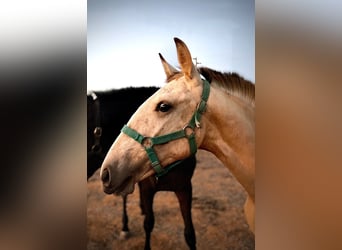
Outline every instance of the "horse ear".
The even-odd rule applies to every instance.
[[[174,75],[174,74],[179,72],[179,71],[169,64],[159,52],[159,56],[161,60],[164,70],[164,71],[166,75],[168,80],[170,77],[170,76]]]
[[[176,45],[178,58],[179,63],[181,67],[182,71],[187,79],[192,79],[197,76],[199,77],[199,74],[196,69],[192,61],[192,58],[189,50],[184,42],[178,38],[175,37],[174,40]]]

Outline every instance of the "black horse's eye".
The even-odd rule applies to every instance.
[[[164,112],[168,112],[171,108],[172,106],[166,103],[162,102],[160,102],[157,106],[156,110],[159,111]]]

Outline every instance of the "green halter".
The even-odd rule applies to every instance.
[[[138,142],[144,147],[152,166],[156,173],[156,177],[162,176],[169,172],[172,168],[181,163],[184,160],[179,160],[168,166],[164,168],[162,167],[153,147],[155,145],[168,143],[168,142],[182,138],[187,138],[189,143],[190,150],[191,156],[197,152],[197,147],[195,137],[195,127],[200,128],[200,122],[202,114],[205,112],[208,98],[210,93],[210,85],[207,80],[203,80],[203,89],[200,103],[199,103],[197,108],[188,124],[182,129],[171,133],[159,136],[153,137],[146,137],[140,134],[136,131],[130,128],[125,124],[121,131]],[[189,129],[191,131],[189,134]]]

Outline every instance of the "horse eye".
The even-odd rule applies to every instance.
[[[168,104],[162,102],[157,105],[157,109],[156,109],[157,111],[166,112],[170,110],[172,106]]]

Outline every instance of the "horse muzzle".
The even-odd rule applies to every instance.
[[[104,187],[108,188],[109,187],[110,187],[111,178],[109,170],[109,168],[104,168],[101,173],[101,179]]]
[[[107,194],[125,195],[133,192],[134,190],[134,185],[135,183],[133,177],[130,175],[123,175],[118,173],[113,169],[111,165],[104,165],[102,168],[100,175],[103,186],[103,191]]]

